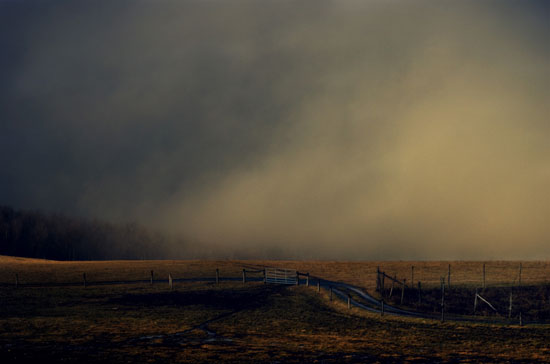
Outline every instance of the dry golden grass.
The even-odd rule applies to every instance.
[[[82,282],[82,274],[86,273],[87,281],[117,281],[146,280],[150,278],[150,270],[154,271],[155,279],[167,279],[169,272],[175,278],[187,278],[214,277],[216,268],[220,269],[220,275],[224,276],[237,277],[241,274],[242,265],[233,261],[206,261],[192,260],[188,261],[178,260],[147,261],[143,260],[121,261],[57,261],[0,256],[0,283],[8,283],[13,284],[17,272],[20,284],[31,283],[63,283],[72,282],[77,283]]]
[[[473,362],[494,363],[550,363],[550,325],[520,326],[459,323],[441,323],[436,321],[376,315],[354,308],[349,311],[342,301],[329,302],[327,292],[317,293],[314,287],[283,287],[258,283],[222,282],[219,286],[212,283],[186,282],[177,284],[175,291],[169,291],[166,284],[145,284],[92,286],[0,288],[0,362],[62,361],[67,362],[107,362],[206,363],[217,362],[240,363],[284,362],[375,363]],[[125,261],[103,262],[59,262],[0,257],[0,280],[12,284],[15,271],[23,282],[80,282],[82,272],[86,272],[90,281],[148,279],[151,268],[165,279],[169,271],[176,277],[214,277],[215,268],[219,268],[222,276],[240,277],[243,265],[276,266],[293,268],[328,279],[341,280],[372,289],[377,265],[389,274],[410,273],[411,262],[396,262],[226,261]],[[437,283],[442,272],[447,272],[447,262],[420,262],[415,272],[422,281]],[[464,284],[477,284],[470,276],[480,272],[481,263],[451,262],[456,268],[456,280],[462,279]],[[525,272],[541,283],[545,280],[546,263],[527,262]],[[502,270],[511,277],[518,264],[514,262],[488,262],[487,269],[488,281],[491,267]],[[508,280],[495,277],[488,283],[503,284]]]
[[[371,290],[375,289],[376,271],[377,267],[391,276],[395,276],[401,280],[405,277],[410,284],[411,276],[411,266],[414,266],[414,282],[421,281],[424,287],[439,285],[440,277],[447,277],[448,265],[451,264],[451,282],[455,285],[482,285],[483,262],[459,261],[440,261],[436,262],[406,261],[341,262],[337,261],[298,261],[247,260],[243,261],[215,260],[164,260],[100,261],[56,261],[0,256],[0,283],[14,283],[15,272],[19,274],[19,283],[31,283],[82,282],[82,273],[86,272],[88,281],[138,280],[150,278],[150,270],[154,270],[156,279],[167,279],[169,272],[175,278],[185,278],[214,277],[216,267],[220,270],[220,277],[239,277],[243,267],[254,266],[262,267],[266,266],[290,268],[309,273],[313,276],[349,283]],[[518,283],[519,261],[490,261],[486,263],[486,285],[509,285]],[[522,284],[550,283],[550,261],[523,261],[522,266]]]

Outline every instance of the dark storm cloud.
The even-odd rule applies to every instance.
[[[278,246],[303,256],[346,258],[389,258],[548,257],[550,202],[550,170],[548,90],[549,86],[548,7],[545,2],[390,2],[129,1],[0,2],[0,78],[0,160],[1,166],[0,201],[17,206],[57,210],[118,220],[135,219],[187,235],[190,239],[239,249],[259,245]]]

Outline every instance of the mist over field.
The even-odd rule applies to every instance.
[[[171,1],[0,1],[0,204],[118,222],[132,221],[185,238],[194,250],[217,256],[233,251],[260,251],[275,258],[376,259],[550,259],[550,6],[545,1]]]

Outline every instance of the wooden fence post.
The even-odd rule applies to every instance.
[[[478,292],[477,288],[475,292],[474,307],[474,314],[475,316],[477,305],[477,303]]]
[[[320,280],[319,278],[317,281],[317,290],[319,294],[321,290]]]
[[[170,272],[168,276],[168,281],[170,290],[173,290],[173,279]]]
[[[441,277],[441,322],[444,322],[444,317],[445,299],[444,301],[445,295],[445,281],[444,277]]]
[[[510,306],[508,306],[508,318],[512,318],[512,291],[510,291]]]
[[[482,288],[485,289],[486,287],[486,265],[487,264],[483,263],[483,277]]]
[[[245,284],[246,282],[246,272],[244,268],[242,271],[242,283]]]
[[[298,287],[299,283],[299,274],[297,270],[296,275],[296,284]]]
[[[15,276],[15,288],[18,288],[19,282],[18,273],[16,273]]]
[[[404,294],[406,283],[406,278],[404,278],[403,281],[401,293],[401,305],[403,305],[404,301]]]
[[[348,309],[351,309],[351,296],[349,293],[347,296],[347,301]]]
[[[309,287],[309,271],[306,275],[306,286]]]
[[[152,269],[150,272],[150,284],[153,285],[154,277],[154,272]]]
[[[392,280],[392,285],[390,291],[389,297],[391,298],[393,293],[395,282],[396,278],[396,274],[394,277],[394,280]]]
[[[418,304],[421,304],[421,283],[422,282],[418,281]]]
[[[382,272],[381,275],[381,284],[382,294],[384,297],[385,293],[385,272]]]
[[[384,300],[381,300],[381,316],[384,316],[385,309],[385,305]]]
[[[449,289],[451,289],[451,266],[449,263],[448,268],[448,275],[447,284]]]
[[[333,299],[333,288],[334,287],[330,286],[330,299],[331,303]]]
[[[265,285],[267,282],[267,277],[266,270],[264,267],[263,274],[263,281]]]
[[[217,267],[216,272],[216,285],[220,284],[219,283],[219,270]]]
[[[85,288],[87,286],[86,273],[83,273],[83,284]]]

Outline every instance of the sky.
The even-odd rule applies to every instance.
[[[238,251],[253,257],[308,259],[550,259],[550,5],[544,1],[383,1],[133,0],[99,1],[0,0],[0,203],[26,209],[37,209],[116,222],[133,221],[186,238],[195,250],[218,257]]]

